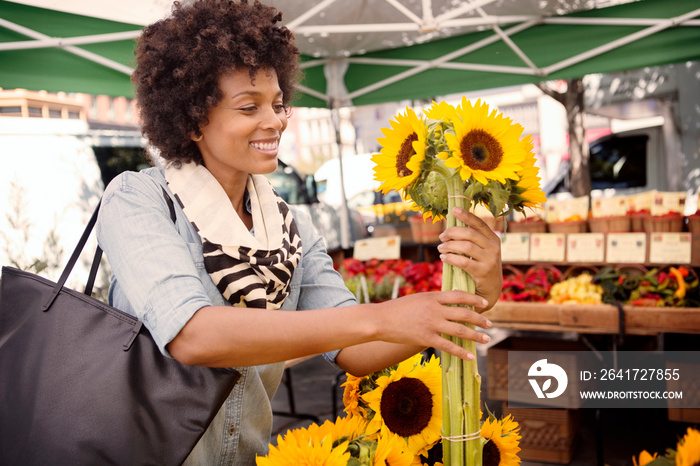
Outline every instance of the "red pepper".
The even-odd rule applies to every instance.
[[[653,307],[658,306],[663,304],[663,301],[657,300],[659,299],[649,298],[640,298],[630,302],[630,305],[635,306],[640,306]]]

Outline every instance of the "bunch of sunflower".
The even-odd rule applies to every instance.
[[[304,465],[375,466],[442,466],[442,447],[440,430],[442,423],[441,398],[441,371],[439,359],[433,356],[427,361],[419,354],[391,367],[360,378],[347,374],[343,397],[345,416],[335,421],[288,431],[284,437],[278,435],[277,446],[271,446],[268,456],[257,458],[257,466]],[[521,463],[518,457],[519,425],[509,416],[501,421],[490,415],[482,425],[480,442],[484,445],[484,466],[513,466]]]
[[[452,213],[456,206],[468,211],[478,204],[486,206],[495,218],[504,217],[513,212],[526,213],[525,208],[540,208],[546,199],[541,189],[531,137],[522,137],[523,128],[479,100],[474,105],[464,97],[459,106],[455,107],[445,102],[435,103],[420,117],[410,108],[390,122],[391,127],[382,129],[384,137],[377,140],[383,148],[372,158],[375,163],[375,179],[381,182],[379,189],[385,192],[396,189],[426,218],[447,218],[447,227],[461,225]],[[475,360],[467,362],[444,353],[442,368],[444,393],[442,437],[448,441],[443,452],[445,463],[453,465],[482,465],[483,445],[480,441],[480,378]],[[446,264],[443,270],[442,290],[458,289],[475,293],[474,279],[462,269]],[[475,342],[459,339],[454,341],[475,355]]]
[[[633,462],[635,466],[694,466],[700,464],[700,431],[694,428],[688,427],[687,432],[682,439],[678,441],[675,449],[668,448],[664,456],[659,456],[657,452],[652,454],[645,450],[640,453],[638,457],[633,457]]]
[[[415,210],[423,212],[424,218],[432,217],[435,221],[447,216],[451,199],[469,210],[475,204],[484,204],[495,217],[504,217],[515,211],[525,213],[525,208],[540,208],[546,199],[541,189],[531,136],[522,137],[523,128],[479,100],[474,105],[464,97],[460,105],[455,107],[445,102],[435,102],[425,113],[425,117],[418,117],[413,109],[408,108],[389,122],[392,127],[381,129],[385,137],[377,139],[382,149],[372,159],[375,163],[375,179],[382,183],[379,188],[384,193],[394,190],[401,192],[405,200],[412,202]]]

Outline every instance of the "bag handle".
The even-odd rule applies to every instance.
[[[51,294],[41,310],[44,312],[48,311],[64,285],[84,248],[96,222],[101,204],[101,199],[87,224],[85,229],[58,281],[54,287]],[[85,289],[84,294],[90,296],[95,282],[103,251],[98,245],[95,252]],[[162,192],[168,206],[171,220],[176,224],[176,214],[173,201],[161,184]]]

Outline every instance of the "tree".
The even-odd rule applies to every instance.
[[[584,87],[582,78],[565,80],[566,88],[563,92],[556,90],[554,86],[564,81],[538,83],[539,89],[547,95],[555,99],[565,107],[567,115],[569,142],[569,150],[571,167],[571,192],[575,197],[586,196],[590,195],[591,187],[591,181],[589,163],[590,156],[588,144],[585,135]]]
[[[51,274],[61,266],[64,251],[60,244],[58,236],[54,227],[50,230],[44,242],[42,257],[28,257],[26,251],[32,237],[31,232],[33,226],[30,220],[25,216],[26,204],[24,197],[24,188],[11,180],[9,197],[10,205],[10,211],[5,214],[9,230],[0,232],[0,236],[3,240],[3,250],[10,265],[18,269],[30,271],[37,274],[43,274],[51,278]]]

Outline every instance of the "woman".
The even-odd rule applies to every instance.
[[[225,0],[201,0],[189,5],[176,4],[170,17],[145,28],[137,48],[137,66],[134,76],[144,133],[166,162],[165,169],[155,168],[120,175],[106,188],[98,223],[98,240],[113,268],[109,303],[142,319],[163,353],[185,364],[237,368],[243,376],[188,459],[188,464],[253,464],[255,455],[266,453],[272,421],[270,401],[279,384],[285,360],[321,353],[336,366],[360,376],[396,363],[430,346],[470,360],[474,356],[440,335],[447,334],[487,343],[488,335],[465,328],[464,322],[487,328],[492,325],[479,313],[451,305],[470,305],[482,310],[492,307],[501,291],[500,241],[478,217],[462,212],[456,215],[472,228],[451,228],[442,235],[443,260],[465,268],[477,281],[477,295],[456,291],[419,294],[379,304],[358,305],[333,267],[322,240],[314,234],[309,218],[283,203],[263,176],[275,170],[280,138],[287,125],[288,107],[298,75],[298,53],[290,31],[276,24],[282,15],[262,4],[235,3]],[[176,200],[176,223],[170,219],[164,193]]]

